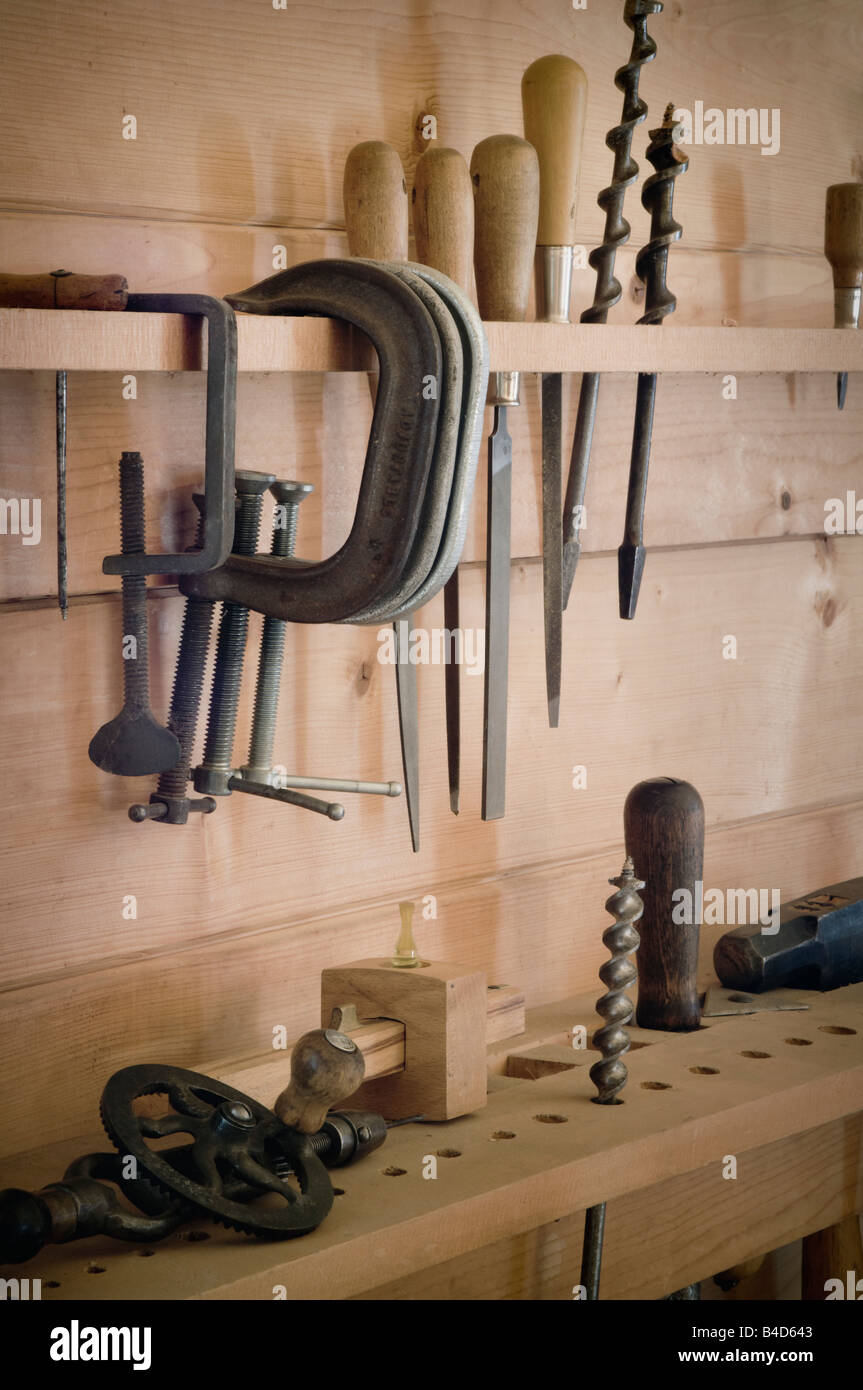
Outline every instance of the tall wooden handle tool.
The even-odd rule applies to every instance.
[[[384,141],[368,141],[355,146],[348,155],[344,169],[343,198],[349,253],[354,256],[389,262],[407,261],[408,253],[408,202],[404,170],[398,153]],[[409,662],[409,653],[401,639],[401,634],[412,630],[412,614],[393,625],[395,637],[397,694],[405,792],[413,850],[418,853],[420,838],[419,803],[419,746],[417,668]]]
[[[464,158],[455,149],[432,147],[422,155],[416,166],[412,196],[414,232],[417,260],[445,274],[469,295],[474,234],[474,205],[470,174]],[[452,814],[459,813],[460,769],[460,670],[456,661],[445,664],[445,696],[449,795]],[[459,575],[457,567],[444,587],[444,617],[446,630],[454,632],[460,629]]]
[[[537,151],[540,175],[540,193],[537,241],[537,317],[549,323],[569,324],[569,316],[578,177],[586,111],[587,81],[581,66],[564,55],[549,55],[534,62],[525,72],[521,84],[525,136]],[[547,700],[549,727],[558,727],[560,702],[563,592],[561,532],[562,512],[562,373],[544,373],[542,379],[542,516],[543,588]]]
[[[827,190],[825,216],[825,255],[831,265],[833,273],[835,312],[834,327],[857,329],[860,320],[861,298],[863,291],[863,183],[847,183],[830,186]],[[847,390],[847,372],[837,375],[837,401],[839,409],[843,409]]]
[[[58,270],[54,272],[26,275],[0,274],[0,308],[101,310],[108,311],[125,309],[128,299],[128,282],[122,275],[86,275]],[[59,370],[55,380],[57,516],[57,556],[58,602],[63,620],[67,617],[68,601],[66,491],[67,374],[65,370]]]
[[[690,1031],[701,1026],[697,981],[699,921],[675,923],[679,890],[688,890],[690,905],[697,901],[695,884],[703,878],[704,808],[697,790],[687,782],[665,777],[641,782],[630,791],[623,809],[626,851],[647,887],[640,893],[645,907],[639,926],[637,1023],[640,1027],[672,1031]]]
[[[486,138],[474,150],[470,168],[475,204],[474,263],[479,311],[484,320],[523,321],[526,315],[539,209],[539,166],[535,149],[526,141],[510,134]],[[482,819],[493,820],[505,814],[510,571],[512,441],[506,427],[506,406],[519,404],[519,372],[499,371],[491,378],[489,402],[494,408],[494,423],[488,446],[488,479],[486,605],[486,646],[482,799]]]

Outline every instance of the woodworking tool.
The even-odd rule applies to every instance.
[[[833,1226],[805,1236],[802,1241],[801,1264],[801,1301],[824,1301],[830,1296],[859,1301],[862,1287],[859,1282],[863,1277],[863,1248],[859,1214],[850,1214]]]
[[[128,573],[122,577],[122,647],[125,699],[120,713],[98,730],[91,740],[88,751],[91,761],[103,771],[121,776],[138,776],[162,772],[174,766],[181,752],[176,735],[156,721],[149,704],[147,583],[145,575]],[[142,555],[146,550],[143,463],[140,452],[123,452],[119,465],[122,552],[124,556]]]
[[[637,323],[658,326],[676,307],[676,298],[667,287],[666,276],[669,246],[680,238],[683,229],[672,217],[674,180],[688,168],[688,158],[675,142],[682,138],[682,126],[673,120],[674,104],[666,108],[663,126],[651,131],[646,156],[656,172],[646,180],[642,192],[642,204],[651,214],[651,238],[636,257],[636,272],[645,284],[645,312]],[[657,379],[656,373],[639,373],[624,535],[618,554],[619,605],[621,618],[634,619],[644,566],[643,523]]]
[[[833,270],[835,327],[845,329],[857,329],[860,321],[861,297],[863,293],[863,183],[834,184],[827,189],[825,217],[825,255]],[[842,372],[837,375],[837,401],[840,410],[844,408],[847,386],[847,372]]]
[[[80,275],[60,269],[47,274],[25,275],[0,274],[0,308],[71,309],[113,311],[125,309],[128,298],[128,283],[121,275],[96,276]],[[67,422],[67,372],[59,369],[55,379],[57,534],[58,603],[63,620],[67,618],[68,596],[66,440]]]
[[[499,135],[483,140],[474,150],[470,168],[475,200],[475,234],[474,261],[479,312],[484,320],[522,321],[526,313],[539,208],[539,167],[536,152],[528,142],[515,136]],[[494,426],[489,438],[486,564],[486,660],[484,678],[484,724],[482,794],[482,819],[494,820],[505,814],[510,575],[512,441],[507,429],[507,406],[519,404],[519,372],[498,371],[488,401],[494,408]]]
[[[137,824],[150,819],[172,824],[186,824],[190,813],[212,813],[217,807],[213,797],[190,799],[186,794],[191,772],[191,763],[215,606],[210,600],[189,597],[185,601],[180,641],[171,698],[168,726],[177,737],[180,751],[176,763],[160,775],[155,793],[150,796],[148,804],[133,804],[128,811],[130,819]],[[203,537],[204,494],[196,493],[192,498],[199,514],[194,548],[200,549]]]
[[[714,949],[714,967],[723,986],[757,995],[777,987],[826,991],[863,980],[863,878],[857,878],[818,890],[780,906],[777,921],[740,926],[720,937]]]
[[[417,948],[413,932],[413,919],[415,907],[413,901],[401,901],[399,905],[401,924],[391,963],[396,968],[414,968],[421,964],[421,957]]]
[[[587,99],[587,80],[580,66],[564,55],[550,55],[536,60],[524,73],[521,85],[525,136],[538,153],[540,193],[537,235],[537,317],[549,323],[569,324],[578,176]],[[562,630],[561,479],[562,373],[542,374],[542,541],[546,687],[549,727],[559,726]]]
[[[762,996],[751,995],[743,991],[724,988],[719,986],[711,986],[706,991],[702,1008],[702,1018],[746,1016],[765,1011],[807,1011],[810,1006],[791,991],[773,990]]]
[[[647,105],[639,96],[640,69],[657,55],[656,45],[646,32],[648,16],[661,13],[663,6],[658,0],[625,0],[623,20],[634,32],[629,62],[615,73],[614,83],[624,94],[621,122],[607,131],[606,144],[615,156],[611,184],[598,194],[597,201],[605,216],[603,242],[590,253],[589,264],[597,271],[593,304],[580,314],[581,323],[605,324],[610,310],[621,300],[622,288],[614,273],[617,249],[628,241],[631,229],[623,214],[626,189],[637,180],[639,169],[631,154],[633,130],[647,115]],[[581,549],[579,538],[601,376],[597,373],[583,373],[565,498],[563,527],[562,594],[563,609],[567,606]]]
[[[437,401],[422,398],[422,381],[429,376],[438,381],[441,369],[440,342],[428,313],[411,289],[392,273],[368,261],[330,260],[296,265],[229,299],[244,312],[284,315],[320,315],[352,323],[370,338],[380,360],[379,386],[353,527],[343,547],[327,559],[314,563],[263,556],[229,556],[224,566],[204,574],[180,578],[183,592],[243,603],[253,610],[295,622],[332,622],[348,618],[390,591],[410,561],[434,447],[437,422]]]
[[[640,1027],[670,1031],[689,1031],[699,1028],[700,1014],[697,981],[699,921],[685,922],[675,908],[679,901],[696,902],[696,882],[703,881],[704,807],[697,790],[685,781],[666,777],[639,782],[629,793],[623,810],[626,851],[646,881],[637,965],[638,981],[637,1023]]]
[[[408,254],[408,208],[404,170],[398,153],[385,142],[369,141],[356,146],[349,152],[344,169],[343,196],[346,231],[350,255],[381,262],[406,262]],[[417,669],[412,665],[397,623],[394,627],[397,660],[395,665],[400,739],[406,800],[413,850],[419,852],[419,739]],[[407,633],[412,629],[413,613],[407,615]]]
[[[455,149],[432,147],[422,155],[416,166],[412,196],[414,234],[418,261],[438,270],[459,286],[465,295],[469,295],[474,231],[474,204],[469,170],[463,156]],[[448,778],[451,812],[458,815],[460,780],[460,671],[458,662],[446,663],[444,671]],[[459,575],[457,566],[444,586],[444,626],[449,633],[460,631]]]
[[[602,1060],[593,1064],[588,1075],[599,1093],[591,1098],[595,1104],[608,1105],[622,1104],[618,1097],[627,1079],[627,1069],[622,1059],[629,1049],[630,1041],[626,1026],[632,1019],[633,1004],[623,991],[636,979],[636,969],[629,958],[638,948],[640,939],[634,925],[642,915],[643,904],[638,892],[646,885],[636,878],[632,859],[627,857],[619,876],[608,880],[618,891],[607,900],[605,906],[614,919],[613,925],[605,929],[602,939],[612,958],[599,968],[600,979],[607,988],[595,1006],[604,1023],[593,1036],[592,1043],[603,1053]],[[586,1209],[580,1282],[584,1288],[586,1301],[598,1300],[607,1204],[603,1202]]]

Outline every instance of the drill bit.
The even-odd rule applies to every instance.
[[[603,243],[591,252],[589,262],[597,275],[593,305],[581,312],[581,323],[606,324],[609,311],[621,300],[622,288],[614,274],[616,250],[629,240],[631,227],[622,215],[627,188],[637,180],[639,169],[631,154],[633,129],[646,118],[648,107],[638,96],[640,68],[656,56],[656,45],[646,32],[647,17],[662,12],[663,6],[658,0],[626,0],[623,19],[634,33],[629,62],[615,73],[614,83],[624,94],[621,123],[609,129],[605,144],[615,153],[611,184],[598,194],[597,203],[606,215]],[[567,606],[580,553],[579,524],[586,486],[600,381],[599,373],[584,373],[582,379],[563,514],[562,609]]]
[[[662,126],[650,132],[651,139],[645,155],[656,172],[645,182],[642,192],[642,205],[651,213],[651,238],[636,257],[636,272],[645,285],[645,312],[637,323],[658,326],[676,307],[676,298],[665,284],[669,246],[680,238],[683,229],[672,217],[674,180],[688,168],[688,158],[675,142],[682,138],[682,126],[674,120],[674,104],[668,104]],[[643,523],[657,377],[655,373],[639,373],[629,480],[624,539],[618,553],[619,608],[621,618],[632,619],[635,614],[645,558]]]
[[[636,979],[636,969],[629,957],[639,946],[639,936],[633,924],[642,916],[643,904],[637,892],[646,885],[636,878],[632,858],[627,857],[620,875],[608,881],[619,890],[606,901],[606,909],[616,920],[603,934],[603,943],[611,954],[611,960],[601,966],[599,976],[607,990],[595,1005],[605,1024],[594,1033],[593,1042],[603,1052],[603,1058],[591,1067],[589,1075],[599,1094],[591,1098],[596,1104],[609,1105],[622,1104],[617,1095],[627,1081],[627,1070],[622,1058],[629,1049],[630,1043],[626,1027],[633,1017],[633,1004],[623,991]],[[585,1300],[598,1300],[607,1203],[603,1202],[586,1209],[580,1281],[585,1291]]]

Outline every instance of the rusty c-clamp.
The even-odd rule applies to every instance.
[[[440,340],[430,314],[410,287],[375,263],[329,259],[296,266],[230,298],[233,307],[247,312],[286,315],[318,315],[347,321],[369,336],[380,364],[379,386],[353,526],[344,546],[327,559],[314,563],[268,556],[229,556],[222,568],[181,578],[180,587],[186,595],[213,600],[227,600],[276,618],[305,623],[336,622],[356,615],[396,588],[414,553],[437,435],[439,403],[435,393],[422,392],[423,380],[440,380],[442,365]]]

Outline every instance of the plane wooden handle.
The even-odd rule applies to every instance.
[[[128,282],[122,275],[90,275],[69,273],[59,274],[44,273],[28,275],[0,274],[0,308],[52,308],[108,311],[125,309],[128,298]]]
[[[343,187],[344,212],[350,255],[385,261],[405,261],[408,255],[408,207],[405,177],[400,157],[392,147],[381,141],[368,141],[355,146],[349,153],[345,165]]]
[[[687,782],[665,777],[641,782],[630,791],[624,807],[625,845],[639,878],[645,880],[645,888],[639,891],[645,908],[637,927],[641,940],[636,959],[638,978],[637,1022],[640,1027],[670,1031],[690,1031],[701,1026],[697,984],[699,920],[680,920],[686,914],[674,910],[683,903],[679,890],[687,890],[690,908],[694,909],[697,899],[696,883],[703,880],[704,806],[696,789]]]
[[[549,55],[534,62],[524,73],[521,87],[525,137],[537,151],[540,174],[540,193],[537,244],[541,246],[570,246],[574,244],[578,175],[584,131],[587,100],[587,79],[581,67],[573,60],[562,55]]]
[[[464,157],[455,149],[432,147],[422,155],[416,166],[412,196],[414,233],[417,259],[448,276],[466,292],[470,293],[474,232],[474,202],[470,174]]]
[[[863,182],[832,185],[827,189],[825,216],[825,255],[832,267],[834,287],[840,289],[863,288]]]
[[[474,255],[474,194],[466,162],[458,150],[437,149],[433,147],[418,160],[413,189],[414,235],[417,245],[417,260],[447,275],[469,295],[471,287],[471,262]]]
[[[479,311],[484,320],[523,321],[526,316],[533,266],[539,203],[539,166],[535,149],[525,139],[510,135],[496,135],[483,140],[474,150],[470,166],[475,209],[474,263]]]

